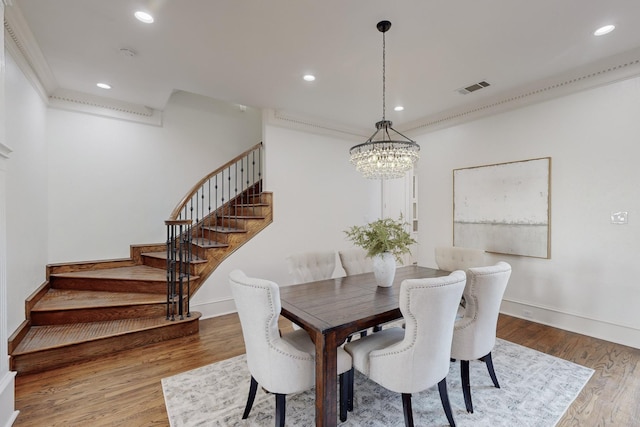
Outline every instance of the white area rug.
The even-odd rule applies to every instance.
[[[495,369],[501,388],[494,388],[484,362],[470,362],[472,394],[474,413],[469,415],[465,409],[460,380],[459,362],[453,363],[447,379],[449,395],[455,421],[458,426],[489,427],[550,427],[556,424],[592,375],[594,370],[499,339],[492,354]],[[247,420],[241,420],[249,388],[250,378],[244,355],[163,379],[162,383],[169,420],[172,427],[216,426],[274,426],[275,398],[265,393],[259,388],[251,414]],[[348,421],[339,425],[348,426],[388,427],[404,426],[401,398],[399,394],[390,392],[356,372],[354,410],[348,414]],[[414,422],[418,426],[443,426],[448,425],[436,387],[413,395]],[[287,396],[286,421],[287,426],[314,426],[314,390],[302,393]]]

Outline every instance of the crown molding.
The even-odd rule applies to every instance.
[[[45,103],[49,107],[113,118],[158,126],[162,126],[162,112],[145,106],[60,88],[35,38],[21,12],[18,6],[5,9],[5,46],[18,65],[25,76]]]
[[[45,103],[47,102],[48,96],[57,86],[55,78],[22,14],[19,7],[16,6],[5,9],[4,21],[5,39],[5,46],[20,68],[25,76],[30,82]]]
[[[264,109],[263,122],[265,124],[321,135],[336,137],[341,139],[353,141],[362,141],[369,137],[369,133],[365,130],[334,123],[314,117],[304,115],[276,109]]]
[[[640,76],[640,48],[615,55],[607,58],[567,72],[534,82],[524,87],[520,87],[517,92],[504,92],[470,105],[449,110],[398,126],[401,132],[411,135],[419,135],[508,111],[612,83],[618,81]]]
[[[49,97],[48,103],[50,107],[65,110],[78,112],[151,125],[158,126],[162,126],[162,111],[136,104],[65,89],[56,89],[53,94]]]

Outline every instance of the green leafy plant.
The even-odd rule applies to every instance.
[[[402,262],[401,256],[410,252],[410,245],[417,243],[406,230],[407,223],[403,220],[403,216],[401,214],[398,220],[394,220],[390,218],[380,219],[369,223],[363,226],[353,226],[344,231],[348,239],[358,246],[366,250],[369,257],[373,257],[386,252],[392,253],[398,262]]]

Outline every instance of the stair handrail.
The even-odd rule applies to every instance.
[[[260,142],[234,158],[202,178],[199,182],[194,185],[173,210],[168,220],[178,220],[182,211],[185,207],[193,198],[202,187],[215,176],[220,174],[225,170],[238,163],[242,159],[254,152],[259,152],[259,167],[258,180],[252,183],[252,185],[257,184],[258,181],[262,179],[263,175],[262,169],[262,155],[263,143]]]

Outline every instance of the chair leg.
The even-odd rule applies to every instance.
[[[471,396],[470,382],[469,373],[469,361],[465,360],[461,360],[460,363],[461,377],[462,387],[466,409],[467,409],[468,413],[473,413],[473,408]]]
[[[354,381],[355,371],[353,367],[348,372],[349,377],[348,384],[347,410],[351,412],[352,410],[353,412],[354,390]]]
[[[349,376],[350,370],[339,375],[340,393],[340,413],[339,417],[341,422],[346,421],[347,417],[348,404],[349,396],[348,398],[349,390]]]
[[[479,359],[485,362],[490,376],[492,380],[494,385],[496,388],[500,388],[497,378],[495,374],[494,367],[492,362],[492,358],[491,353],[490,353]]]
[[[405,427],[414,427],[411,399],[411,393],[402,393],[403,412],[404,412]]]
[[[452,412],[448,396],[446,380],[446,377],[438,383],[438,387],[441,400],[445,413],[451,427],[455,427],[455,423]]]
[[[276,401],[276,405],[275,424],[276,427],[285,427],[286,401],[286,394],[275,394]]]
[[[255,377],[251,376],[251,380],[249,394],[247,400],[246,406],[243,414],[242,419],[246,419],[248,416],[252,408],[256,394],[257,390],[258,383],[257,382],[254,378]]]

